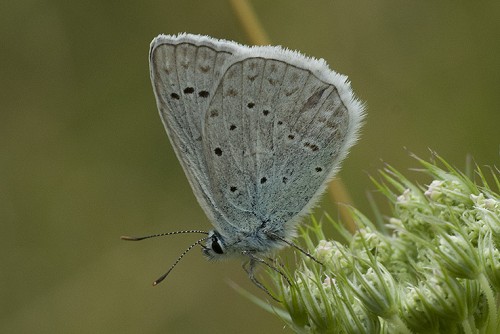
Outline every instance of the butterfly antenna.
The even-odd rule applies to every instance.
[[[199,233],[208,235],[208,232],[199,230],[185,230],[181,231],[177,231],[164,233],[151,235],[139,237],[125,236],[121,236],[122,241],[123,240],[130,241],[138,241],[151,238],[165,236],[178,234],[189,233]]]
[[[208,237],[204,238],[203,238],[197,241],[188,247],[177,259],[171,266],[166,273],[161,276],[156,280],[153,282],[153,286],[155,286],[162,282],[169,274],[173,269],[188,252],[197,245],[204,241],[208,239]]]
[[[272,237],[281,241],[296,249],[308,257],[313,260],[317,263],[323,266],[324,264],[318,260],[312,255],[308,252],[292,242],[289,241],[279,236],[273,234]]]

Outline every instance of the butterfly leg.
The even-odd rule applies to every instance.
[[[275,266],[271,264],[249,252],[242,253],[250,257],[250,261],[244,263],[243,268],[247,273],[252,282],[274,299],[274,300],[279,301],[270,293],[268,289],[264,287],[262,283],[258,281],[255,277],[255,268],[258,262],[266,266],[281,275],[287,282],[290,286],[292,284],[291,282],[284,272],[283,272]]]
[[[298,250],[306,256],[308,257],[319,264],[323,266],[324,264],[322,263],[314,257],[314,256],[304,249],[300,247],[294,243],[283,238],[275,234],[269,234],[270,239],[279,240]]]
[[[256,286],[262,290],[274,300],[278,302],[282,302],[280,300],[273,296],[269,290],[259,281],[256,279],[255,274],[255,269],[257,262],[252,258],[250,258],[250,261],[244,262],[242,266],[242,267],[248,275],[250,279]]]

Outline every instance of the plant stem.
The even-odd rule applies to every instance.
[[[267,45],[271,43],[267,34],[264,30],[255,13],[251,5],[245,0],[230,0],[233,9],[251,43],[257,45]]]
[[[481,274],[479,277],[479,281],[481,286],[481,288],[486,297],[488,306],[488,311],[489,315],[488,320],[487,333],[495,333],[498,326],[497,311],[497,307],[495,299],[495,295],[491,288],[491,287],[485,275]]]

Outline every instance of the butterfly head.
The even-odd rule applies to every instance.
[[[218,259],[226,255],[226,248],[225,244],[224,239],[216,230],[210,230],[205,245],[202,246],[202,251],[205,256],[210,259]]]
[[[210,260],[219,260],[227,258],[236,258],[250,254],[263,256],[268,255],[282,248],[287,244],[286,239],[294,237],[294,231],[288,231],[288,234],[284,235],[285,230],[279,229],[259,228],[253,231],[233,231],[227,235],[221,233],[216,230],[210,230],[203,246],[202,244],[202,253]]]

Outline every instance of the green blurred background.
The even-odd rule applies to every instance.
[[[260,296],[266,296],[249,282],[238,261],[214,264],[206,262],[197,249],[186,257],[164,283],[153,289],[151,282],[164,272],[195,236],[191,235],[133,243],[119,241],[120,234],[136,235],[185,229],[207,229],[211,227],[197,204],[161,125],[150,85],[147,58],[150,40],[160,33],[193,32],[245,43],[249,42],[227,1],[104,1],[23,0],[0,2],[0,212],[1,230],[0,333],[229,333],[286,332],[281,322],[236,293],[227,283],[229,279]],[[461,169],[468,153],[480,164],[499,165],[500,85],[500,1],[374,1],[254,0],[253,5],[272,42],[326,59],[332,68],[349,76],[356,94],[368,105],[368,117],[360,141],[352,150],[340,174],[360,209],[369,213],[366,191],[374,188],[367,176],[382,166],[381,159],[404,171],[416,165],[403,147],[427,159],[430,147]],[[326,209],[335,216],[335,208],[326,197],[318,216]],[[417,174],[409,174],[423,183],[429,181]]]

